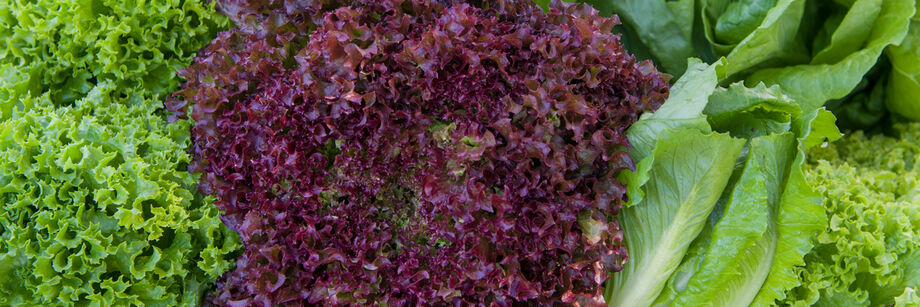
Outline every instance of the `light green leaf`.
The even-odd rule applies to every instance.
[[[894,307],[913,307],[920,306],[920,296],[918,296],[917,291],[913,288],[905,288],[902,294],[895,298],[895,302]]]
[[[830,41],[827,46],[820,50],[811,60],[810,64],[828,64],[837,63],[848,55],[859,50],[870,36],[873,26],[881,11],[883,0],[857,0],[847,12],[831,36]]]
[[[664,71],[679,76],[687,69],[687,59],[695,56],[690,36],[693,19],[693,10],[683,10],[694,2],[690,0],[679,0],[677,4],[671,4],[667,1],[659,0],[585,0],[604,14],[616,13],[625,25],[632,29],[631,33],[635,34],[648,49],[655,58],[657,64],[663,67]]]
[[[911,23],[908,35],[899,45],[890,47],[885,51],[891,62],[892,67],[886,90],[886,97],[887,106],[893,111],[912,120],[920,121],[920,14],[919,12]]]
[[[807,178],[824,197],[823,209],[829,221],[817,238],[817,246],[806,256],[807,262],[804,268],[798,269],[795,273],[802,285],[786,292],[787,296],[780,305],[803,306],[889,306],[897,303],[899,295],[903,301],[910,297],[908,288],[917,289],[920,285],[920,200],[920,158],[920,123],[894,126],[896,138],[880,135],[869,137],[859,130],[832,144],[812,149],[806,171]]]
[[[777,247],[777,226],[775,220],[782,193],[786,185],[785,179],[796,150],[794,137],[790,132],[754,138],[751,143],[747,160],[740,178],[735,184],[721,215],[714,227],[711,241],[704,256],[705,260],[696,274],[690,279],[686,289],[674,299],[673,306],[747,306],[752,302],[771,269],[772,259]]]
[[[783,191],[775,221],[777,232],[776,246],[770,270],[765,281],[754,299],[752,306],[772,306],[776,300],[781,300],[786,296],[786,292],[800,284],[795,267],[805,265],[803,257],[814,247],[814,237],[828,224],[823,205],[823,198],[811,188],[804,175],[803,168],[807,146],[817,139],[838,137],[836,127],[829,129],[828,125],[833,126],[833,116],[828,112],[821,110],[815,110],[797,119],[793,126],[806,128],[795,129],[798,142],[798,150],[788,172],[787,182]]]
[[[161,98],[179,88],[180,79],[175,73],[229,23],[214,10],[214,4],[196,0],[97,1],[17,0],[0,2],[0,124],[0,275],[0,306],[198,306],[219,276],[234,264],[230,257],[240,246],[239,236],[223,225],[212,199],[197,194],[198,177],[183,170],[188,162],[189,122],[181,121],[166,125]]]
[[[780,0],[769,11],[758,27],[733,48],[727,56],[726,75],[731,76],[761,64],[767,61],[773,61],[782,60],[787,62],[802,61],[804,53],[796,39],[799,28],[799,24],[804,12],[805,0]]]
[[[713,220],[714,214],[710,214],[709,218],[706,223],[701,232],[691,244],[680,265],[671,276],[663,290],[652,305],[654,307],[664,307],[671,306],[672,302],[680,292],[685,291],[690,280],[700,269],[705,258],[707,248],[710,246],[714,221]],[[716,205],[717,208],[720,204],[721,200]]]
[[[777,0],[740,0],[729,2],[723,13],[717,19],[714,29],[714,33],[717,41],[727,44],[736,44],[740,42],[761,25],[769,10],[775,6]]]
[[[803,111],[809,111],[820,107],[828,100],[842,98],[852,91],[862,79],[862,78],[875,64],[882,51],[889,45],[900,43],[905,37],[910,23],[909,19],[915,13],[915,5],[912,0],[891,0],[883,2],[882,9],[872,28],[869,38],[863,49],[848,55],[843,60],[832,64],[801,65],[764,69],[756,72],[746,79],[745,83],[749,85],[763,82],[769,85],[778,84],[802,106]]]
[[[727,132],[736,137],[750,138],[789,131],[791,118],[801,113],[798,105],[793,102],[776,86],[768,88],[762,84],[752,88],[747,88],[741,83],[734,83],[727,89],[718,87],[710,98],[710,102],[704,111],[714,130],[721,132]]]
[[[605,295],[610,306],[648,306],[656,299],[671,275],[677,268],[689,245],[700,232],[708,215],[719,198],[732,172],[735,160],[744,144],[743,140],[733,139],[727,135],[714,133],[705,134],[696,129],[666,130],[660,135],[653,151],[654,161],[649,174],[649,180],[643,187],[645,197],[642,202],[626,209],[617,217],[625,231],[624,243],[627,247],[632,261],[627,262],[622,271],[613,275],[607,286]]]
[[[724,74],[723,66],[724,60],[718,61],[712,65],[708,65],[695,58],[688,59],[687,72],[675,84],[671,89],[671,94],[666,103],[653,113],[649,113],[643,114],[642,119],[649,119],[676,120],[700,118],[703,111],[709,101],[709,97],[713,92],[719,80]]]

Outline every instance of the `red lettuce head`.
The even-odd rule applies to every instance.
[[[626,188],[613,175],[619,170],[633,167],[624,130],[644,111],[656,109],[668,95],[668,84],[649,62],[639,62],[625,52],[611,29],[619,20],[599,17],[591,7],[554,3],[546,14],[529,1],[376,0],[283,2],[238,0],[219,3],[239,27],[221,34],[182,75],[189,80],[167,105],[179,118],[192,106],[194,171],[203,172],[201,190],[217,195],[224,221],[243,237],[246,249],[235,270],[223,277],[213,303],[231,305],[319,304],[328,305],[511,305],[517,302],[603,304],[600,284],[627,259],[620,227],[610,218],[618,213]]]

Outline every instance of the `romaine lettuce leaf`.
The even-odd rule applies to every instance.
[[[674,86],[672,97],[655,113],[645,115],[626,133],[635,144],[630,153],[640,161],[635,172],[625,171],[619,178],[627,184],[630,203],[618,219],[624,228],[626,245],[631,257],[623,272],[614,275],[607,285],[606,298],[610,306],[766,306],[783,297],[786,291],[798,285],[795,267],[804,264],[802,257],[812,248],[815,235],[827,224],[822,212],[820,196],[811,190],[802,173],[805,150],[828,139],[833,140],[840,136],[831,113],[821,108],[805,112],[777,87],[756,86],[748,88],[739,82],[723,89],[717,85],[723,72],[722,61],[707,67],[691,60],[687,74]],[[716,142],[713,136],[723,136],[727,141]],[[732,150],[725,148],[730,143],[739,146]]]
[[[643,201],[623,210],[618,217],[621,226],[631,231],[625,231],[624,243],[627,247],[631,258],[624,266],[623,271],[613,275],[606,296],[610,306],[646,306],[652,303],[662,289],[669,276],[673,273],[693,239],[698,235],[714,205],[719,198],[732,172],[736,157],[744,144],[743,140],[732,138],[726,134],[706,133],[693,129],[670,129],[662,132],[653,151],[646,159],[653,159],[648,181],[643,187],[644,197]]]
[[[918,11],[912,20],[908,34],[904,40],[898,45],[889,47],[886,52],[891,62],[891,70],[885,91],[887,95],[885,101],[889,109],[914,121],[920,121],[920,74],[920,11]]]
[[[763,82],[769,85],[779,84],[787,94],[795,98],[802,106],[804,111],[810,111],[819,107],[829,100],[841,98],[849,93],[857,86],[864,76],[875,64],[885,48],[891,45],[900,43],[907,35],[910,17],[914,15],[915,9],[915,3],[911,0],[889,0],[883,2],[879,15],[872,24],[872,31],[863,48],[848,55],[838,62],[832,63],[815,62],[811,64],[807,64],[765,69],[759,70],[745,79],[746,84],[751,85]]]
[[[779,206],[781,192],[785,185],[785,174],[791,161],[795,140],[791,132],[755,138],[751,140],[747,161],[742,172],[721,212],[716,212],[721,216],[714,225],[712,235],[706,253],[701,255],[704,259],[703,264],[689,281],[685,289],[673,299],[672,306],[697,306],[706,301],[713,306],[745,306],[749,305],[767,277],[777,245],[776,210]]]
[[[907,118],[920,119],[920,105],[910,100],[920,94],[920,28],[920,18],[914,16],[918,5],[915,0],[855,0],[823,1],[793,0],[701,0],[691,4],[661,0],[638,1],[598,0],[581,0],[601,8],[601,12],[619,15],[624,24],[620,29],[631,50],[654,59],[662,71],[679,76],[685,72],[682,59],[692,56],[711,62],[721,56],[725,56],[724,75],[720,80],[723,86],[742,80],[750,88],[762,83],[781,86],[783,91],[802,106],[803,113],[813,110],[835,100],[833,111],[839,113],[844,126],[858,128],[876,125],[889,110]],[[893,66],[879,65],[884,72],[867,76],[884,55],[889,59]]]

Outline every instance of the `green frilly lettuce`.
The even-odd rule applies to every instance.
[[[47,92],[53,105],[70,105],[87,94],[98,83],[108,80],[115,88],[116,95],[124,95],[129,91],[151,98],[156,96],[163,98],[177,89],[180,81],[175,75],[176,71],[186,66],[199,49],[208,44],[218,31],[229,26],[229,22],[214,10],[214,3],[206,4],[198,0],[154,0],[150,1],[120,0],[67,1],[61,0],[10,0],[0,2],[0,42],[0,85],[9,91],[0,94],[0,99],[7,101],[26,95],[37,97]],[[9,118],[11,110],[5,105],[0,118]]]
[[[815,189],[826,197],[825,210],[829,223],[818,236],[817,247],[806,256],[806,267],[797,269],[802,285],[790,291],[781,305],[790,306],[915,306],[919,303],[916,292],[920,287],[920,144],[920,124],[896,125],[899,137],[875,136],[870,138],[861,132],[856,132],[829,146],[815,149],[810,153],[806,171],[807,178],[814,183]]]
[[[190,0],[146,1],[95,1],[15,0],[0,2],[0,80],[0,277],[0,306],[196,306],[212,287],[216,278],[231,267],[239,246],[239,236],[224,226],[211,199],[196,193],[197,177],[188,173],[189,122],[167,123],[161,100],[179,86],[176,71],[190,62],[195,53],[228,24],[210,5]]]
[[[47,95],[22,100],[28,110],[15,113],[13,118],[0,123],[0,228],[0,276],[0,305],[50,305],[65,304],[187,306],[198,305],[202,295],[213,285],[215,278],[231,267],[233,253],[239,246],[238,236],[220,223],[218,209],[194,190],[198,179],[184,170],[187,164],[188,122],[167,125],[155,103],[132,94],[133,103],[123,103],[113,97],[114,85],[103,83],[95,87],[72,107],[55,107]]]
[[[726,88],[717,86],[725,71],[724,60],[710,66],[691,60],[687,72],[674,86],[669,99],[657,112],[645,115],[626,132],[633,146],[629,152],[638,162],[635,172],[625,171],[619,178],[628,185],[629,202],[617,219],[624,229],[624,238],[630,257],[622,272],[612,274],[605,295],[609,306],[767,306],[782,298],[788,290],[799,285],[795,267],[804,264],[803,257],[812,247],[814,238],[826,224],[821,197],[808,186],[802,170],[807,148],[839,136],[832,114],[822,108],[805,112],[777,87],[755,86],[749,88],[738,82]]]

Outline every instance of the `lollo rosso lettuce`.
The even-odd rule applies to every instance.
[[[189,81],[167,105],[180,118],[191,108],[194,169],[202,173],[201,190],[214,194],[229,226],[240,233],[246,249],[233,272],[219,280],[220,293],[212,298],[215,304],[268,306],[280,304],[365,305],[491,305],[575,303],[584,305],[603,304],[601,284],[627,260],[619,224],[606,218],[618,214],[626,188],[613,176],[618,170],[633,168],[624,131],[643,111],[655,109],[669,93],[667,83],[648,62],[640,63],[624,52],[611,30],[617,19],[599,17],[590,7],[552,3],[547,15],[529,1],[412,1],[388,0],[284,3],[265,1],[223,1],[219,6],[239,27],[221,34],[183,74]]]
[[[779,87],[759,85],[751,88],[737,82],[724,89],[716,84],[724,77],[724,59],[709,66],[691,59],[687,73],[673,86],[671,96],[659,110],[644,115],[626,132],[633,147],[628,151],[638,162],[635,171],[625,171],[619,176],[627,186],[629,202],[617,218],[624,230],[624,242],[630,257],[623,270],[608,280],[605,298],[611,306],[769,306],[784,298],[787,291],[799,285],[796,267],[804,264],[803,257],[813,247],[813,239],[827,223],[821,204],[821,197],[810,188],[802,171],[805,150],[828,139],[833,140],[839,136],[832,113],[821,109],[804,112],[801,106],[782,93]]]
[[[751,87],[762,82],[768,85],[779,85],[791,98],[803,105],[803,111],[810,111],[827,104],[840,120],[840,126],[848,128],[866,128],[882,121],[889,112],[915,120],[920,120],[920,106],[914,98],[920,90],[920,25],[916,0],[861,0],[839,1],[777,0],[682,0],[674,1],[616,0],[584,0],[606,14],[617,13],[625,23],[617,30],[624,33],[629,49],[641,57],[655,60],[665,72],[680,76],[686,68],[685,59],[697,56],[710,63],[721,57],[726,57],[724,85],[739,80]]]
[[[788,296],[780,306],[916,306],[919,302],[916,292],[920,286],[920,178],[920,123],[896,125],[897,137],[877,136],[870,137],[858,131],[827,147],[814,149],[810,154],[805,175],[825,197],[825,211],[830,222],[817,238],[817,246],[805,257],[806,265],[796,271],[803,285],[788,291]]]
[[[194,191],[198,176],[187,173],[189,133],[187,121],[168,125],[161,98],[179,87],[175,71],[190,61],[193,54],[228,23],[208,5],[197,1],[0,1],[0,110],[0,276],[0,305],[7,306],[198,306],[217,277],[231,267],[239,246],[239,237],[223,225],[211,199]]]

